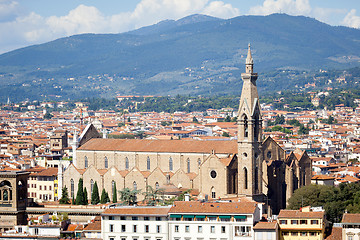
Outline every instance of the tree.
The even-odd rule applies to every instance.
[[[102,191],[100,202],[102,204],[104,204],[110,202],[110,200],[108,194],[105,190],[104,188]]]
[[[343,184],[345,183],[339,185],[339,187],[319,185],[313,185],[305,186],[301,188],[296,190],[293,195],[288,202],[288,209],[298,209],[303,206],[307,206],[309,205],[314,207],[319,206],[324,207],[326,214],[327,219],[331,222],[337,222],[341,221],[343,212],[346,210],[351,213],[360,213],[360,185],[357,183]]]
[[[231,122],[231,118],[228,114],[224,120],[224,122]]]
[[[84,205],[88,205],[88,196],[86,186],[83,191],[84,193]]]
[[[44,116],[44,119],[50,119],[54,116],[49,112],[47,111]]]
[[[124,189],[119,191],[120,196],[120,200],[126,205],[135,205],[137,202],[137,194],[140,193],[140,190],[136,190],[136,189],[131,190],[128,188],[124,188]]]
[[[302,135],[307,134],[309,133],[310,129],[305,127],[303,124],[301,124],[299,129],[298,134]]]
[[[225,137],[230,137],[229,133],[225,132],[223,132],[222,136]]]
[[[70,199],[69,199],[67,187],[66,186],[62,188],[62,197],[59,201],[60,204],[68,204],[70,203]]]
[[[198,123],[198,120],[194,115],[193,119],[193,123]]]
[[[115,182],[112,190],[113,194],[112,198],[114,199],[112,199],[113,203],[116,203],[117,201],[117,191],[116,184]]]
[[[162,189],[155,189],[153,188],[149,185],[147,185],[146,188],[146,192],[142,194],[144,194],[145,195],[144,202],[146,202],[148,206],[154,206],[158,204],[163,202],[163,197],[164,193]]]
[[[76,206],[77,205],[83,205],[85,204],[85,200],[83,185],[83,179],[81,178],[80,177],[78,185],[78,189],[75,201]]]
[[[93,190],[91,196],[91,204],[95,205],[99,203],[100,201],[99,192],[96,180],[93,187]]]

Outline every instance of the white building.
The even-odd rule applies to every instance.
[[[169,210],[170,210],[171,206],[161,207],[132,207],[126,206],[122,207],[106,209],[102,214],[101,228],[102,230],[102,239],[107,240],[168,240],[168,223],[167,219]]]
[[[261,210],[256,202],[213,202],[183,201],[181,202],[176,202],[169,212],[169,240],[201,240],[208,239],[213,240],[218,239],[222,240],[239,239],[253,239],[253,225],[260,220]]]
[[[259,221],[261,216],[262,206],[254,202],[210,202],[188,201],[182,201],[180,202],[175,202],[173,206],[169,207],[122,207],[106,209],[102,215],[102,221],[101,225],[102,231],[102,238],[105,240],[208,240],[253,239],[254,235],[253,225]]]

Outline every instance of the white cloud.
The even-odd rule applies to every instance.
[[[17,17],[20,13],[21,8],[19,6],[18,2],[11,0],[0,0],[0,21],[8,21],[12,20]]]
[[[239,9],[235,8],[233,8],[231,4],[225,4],[224,2],[220,1],[213,1],[201,12],[206,15],[210,15],[215,17],[224,18],[234,17],[240,15],[240,13]]]
[[[347,26],[350,27],[356,28],[360,28],[360,16],[357,16],[356,14],[356,10],[354,9],[352,9],[344,18],[342,23]]]
[[[142,0],[132,12],[123,12],[109,16],[104,16],[97,8],[92,6],[80,5],[64,16],[59,16],[43,17],[33,12],[21,15],[21,7],[16,1],[10,0],[0,0],[0,31],[8,33],[6,37],[0,35],[0,46],[2,46],[1,52],[22,46],[49,41],[57,38],[76,34],[87,33],[118,33],[153,24],[165,19],[178,19],[191,14],[200,13],[211,15],[216,17],[229,18],[239,15],[239,10],[230,4],[226,4],[222,1],[204,0]],[[3,22],[2,19],[8,19]]]
[[[286,13],[292,15],[309,15],[311,12],[311,7],[309,3],[309,0],[264,0],[263,5],[259,5],[251,8],[249,12],[250,14],[259,15],[266,15],[274,13]]]

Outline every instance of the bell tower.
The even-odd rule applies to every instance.
[[[258,75],[253,72],[253,60],[249,43],[248,50],[245,72],[241,74],[243,84],[238,113],[238,194],[245,196],[252,196],[262,194],[262,160],[261,148],[262,134],[262,123],[259,100],[256,82]]]

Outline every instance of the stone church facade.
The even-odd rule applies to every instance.
[[[161,140],[113,139],[105,139],[99,138],[99,134],[88,134],[97,137],[90,138],[76,149],[74,161],[63,173],[61,170],[60,184],[67,187],[71,197],[76,195],[78,181],[82,177],[90,199],[93,186],[96,180],[100,193],[104,187],[111,197],[115,183],[118,190],[126,187],[145,190],[147,184],[157,189],[170,184],[179,188],[196,189],[199,193],[199,198],[205,198],[206,195],[212,199],[246,196],[251,197],[255,200],[267,202],[275,215],[280,209],[285,207],[287,200],[297,188],[311,184],[311,160],[304,151],[296,150],[288,155],[272,138],[262,139],[262,122],[259,99],[256,84],[257,74],[253,72],[253,61],[249,45],[248,55],[246,61],[246,71],[242,74],[243,86],[238,115],[238,138],[234,141]]]

